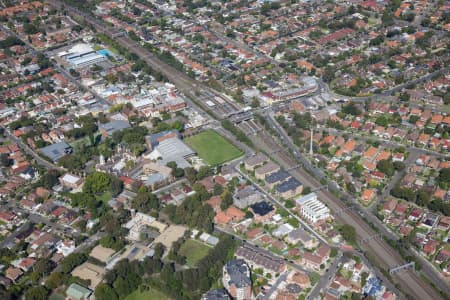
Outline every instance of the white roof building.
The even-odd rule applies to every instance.
[[[315,223],[321,220],[329,219],[330,215],[330,209],[324,205],[317,197],[317,193],[310,193],[310,194],[300,197],[296,199],[296,204],[299,210],[301,215],[311,223]]]
[[[128,222],[123,226],[129,230],[128,239],[138,241],[140,238],[140,234],[144,231],[145,227],[150,226],[156,228],[162,233],[166,228],[168,226],[158,221],[154,217],[138,212],[137,212],[135,216]]]
[[[159,158],[163,159],[157,162],[165,166],[169,162],[173,161],[177,163],[178,167],[183,168],[189,167],[191,165],[185,160],[195,155],[195,151],[194,151],[180,139],[175,137],[173,138],[169,138],[162,141],[155,148],[146,158],[153,160],[158,160]]]

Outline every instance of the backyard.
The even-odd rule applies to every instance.
[[[216,166],[231,160],[237,158],[243,154],[243,152],[237,148],[227,140],[216,132],[212,130],[208,130],[200,133],[191,137],[186,138],[186,143],[190,146],[197,152],[198,156],[204,160],[208,164],[212,166]]]

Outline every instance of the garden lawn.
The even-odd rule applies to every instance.
[[[139,289],[138,289],[126,297],[125,300],[154,300],[169,299],[165,294],[157,290],[153,289],[152,289],[148,291],[140,292]]]
[[[216,132],[212,130],[208,130],[200,133],[191,137],[185,139],[186,143],[190,146],[197,152],[198,156],[204,160],[208,164],[212,166],[216,166],[231,160],[237,158],[243,154],[243,152],[237,148],[227,140]]]
[[[188,265],[194,267],[202,258],[206,256],[211,248],[197,241],[190,239],[189,239],[185,241],[185,242],[181,247],[179,251],[179,255],[186,256],[186,260]]]

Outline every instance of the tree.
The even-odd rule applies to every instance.
[[[212,175],[212,170],[207,166],[201,166],[197,173],[196,179],[199,180],[201,180],[211,175]]]
[[[50,290],[52,290],[60,286],[63,282],[63,274],[59,272],[52,272],[47,278],[45,282],[45,286]]]
[[[356,232],[354,227],[350,225],[344,224],[339,230],[339,231],[344,239],[351,244],[355,245],[356,243]]]
[[[437,178],[437,180],[442,188],[448,188],[450,185],[450,168],[442,168],[439,172],[439,174]]]
[[[83,29],[83,27],[77,24],[77,25],[72,26],[72,31],[74,31],[78,33],[80,33]]]
[[[0,156],[0,162],[3,167],[9,167],[11,164],[12,162],[11,158],[10,160],[8,154],[2,153]]]
[[[221,195],[223,192],[223,188],[220,184],[216,183],[215,182],[213,189],[213,194],[216,195]]]
[[[361,110],[358,108],[354,102],[349,102],[349,104],[342,106],[342,111],[343,113],[352,115],[357,116],[361,114]]]
[[[152,210],[156,210],[159,209],[159,201],[157,197],[152,193],[144,186],[144,187],[140,188],[135,198],[133,199],[131,204],[132,208],[144,213],[148,213],[152,211]]]
[[[96,299],[101,300],[118,300],[118,297],[116,293],[113,288],[111,288],[108,284],[102,283],[96,287],[94,294]]]
[[[251,103],[251,107],[253,108],[257,108],[261,105],[260,104],[259,100],[255,97],[254,97]]]
[[[431,199],[429,192],[428,192],[424,190],[419,190],[417,194],[417,196],[416,203],[421,206],[425,207],[428,206],[429,203]]]
[[[189,168],[184,169],[186,178],[188,179],[190,183],[194,183],[196,181],[197,177],[197,173],[196,169],[192,167],[187,167]]]
[[[304,186],[302,191],[302,195],[306,195],[310,193],[311,193],[311,187],[309,186]]]
[[[405,169],[405,163],[400,161],[395,161],[393,164],[393,165],[395,169],[396,170],[400,171]]]
[[[50,189],[55,185],[58,183],[58,177],[61,175],[59,171],[57,170],[49,170],[45,173],[44,173],[36,184],[36,186],[40,186],[46,188],[46,189]]]
[[[54,264],[53,263],[50,259],[46,258],[41,258],[43,259],[38,260],[35,265],[33,270],[39,274],[41,274],[46,275],[50,273],[50,271],[54,268]]]
[[[377,163],[377,169],[382,172],[389,176],[390,176],[394,175],[395,171],[394,164],[393,166],[392,160],[388,159],[384,159],[386,160],[382,160]]]
[[[121,193],[123,189],[123,182],[117,177],[113,175],[110,175],[110,184],[109,189],[111,193],[112,196],[115,197]]]
[[[25,299],[28,300],[46,300],[47,298],[48,293],[47,289],[43,286],[37,286],[30,288],[25,294]]]
[[[178,168],[177,163],[173,161],[166,163],[166,166],[172,169],[171,174],[172,176],[176,178],[180,178],[184,176],[185,172],[184,169],[180,168]]]
[[[61,263],[61,272],[65,274],[70,273],[74,268],[82,263],[87,260],[87,258],[86,254],[82,253],[72,253],[63,259]]]
[[[153,258],[158,259],[159,259],[163,256],[165,249],[164,245],[160,243],[157,243],[154,248],[154,254]]]
[[[233,198],[231,193],[227,190],[221,194],[221,204],[220,206],[222,210],[225,210],[233,204]]]
[[[115,251],[119,251],[123,248],[125,244],[123,240],[118,236],[115,236],[107,235],[103,237],[102,237],[99,242],[103,247],[108,248],[114,249]]]
[[[87,193],[94,194],[101,194],[105,192],[109,189],[111,181],[111,179],[109,175],[103,172],[100,172],[96,171],[92,173],[86,178],[85,183],[83,187],[83,191]]]

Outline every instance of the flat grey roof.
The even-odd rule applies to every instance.
[[[55,162],[57,161],[64,156],[71,153],[72,151],[72,147],[65,142],[63,141],[45,147],[40,149],[40,152],[44,155],[50,159]]]
[[[176,138],[170,138],[160,142],[158,146],[156,147],[157,151],[161,154],[164,160],[171,161],[168,159],[173,158],[178,158],[176,157],[186,158],[195,154],[195,151],[193,150],[182,141],[180,139]]]

